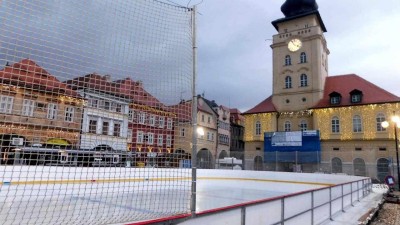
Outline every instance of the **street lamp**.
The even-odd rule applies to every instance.
[[[394,116],[392,117],[392,121],[394,124],[393,128],[394,126],[395,142],[396,155],[397,165],[397,175],[398,190],[400,190],[400,173],[399,160],[398,145],[398,141],[397,128],[400,128],[400,117],[398,116]],[[383,128],[388,128],[389,126],[389,122],[387,121],[383,121],[381,124]]]

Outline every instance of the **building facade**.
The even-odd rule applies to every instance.
[[[70,88],[78,92],[82,98],[86,99],[87,103],[84,107],[82,119],[82,127],[80,137],[80,142],[79,147],[83,150],[97,150],[120,151],[128,151],[128,117],[130,100],[129,96],[123,94],[116,83],[112,82],[109,75],[102,76],[98,74],[88,74],[88,75],[72,79],[65,82]]]
[[[230,152],[230,156],[241,160],[244,161],[244,116],[242,116],[240,111],[237,109],[230,109],[230,117],[231,139]]]
[[[285,17],[271,22],[278,32],[273,37],[272,49],[273,53],[273,76],[272,80],[273,92],[271,96],[243,114],[245,118],[245,142],[246,162],[249,169],[260,169],[288,171],[343,173],[372,177],[381,180],[385,176],[392,173],[393,159],[395,155],[394,135],[392,129],[384,129],[380,123],[388,119],[394,114],[398,114],[400,98],[390,93],[354,74],[349,74],[337,76],[329,76],[328,57],[330,53],[323,33],[327,31],[315,1],[286,1],[281,9]],[[296,132],[304,136],[314,130],[320,137],[319,146],[312,151],[300,147],[296,150],[283,147],[282,151],[268,152],[270,147],[266,143],[266,137],[270,134],[288,138]],[[290,154],[294,157],[281,157]],[[316,160],[306,160],[312,157]]]
[[[29,59],[25,59],[20,62],[5,66],[0,72],[0,124],[1,146],[1,163],[13,163],[9,159],[8,153],[17,147],[28,146],[37,146],[35,147],[47,146],[65,149],[77,148],[79,144],[81,122],[84,100],[77,92],[70,89],[56,78],[38,65],[33,61]]]

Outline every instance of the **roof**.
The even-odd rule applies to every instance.
[[[8,84],[13,85],[24,88],[32,89],[34,91],[43,91],[49,93],[56,94],[60,94],[72,97],[79,97],[79,94],[73,90],[67,87],[67,85],[60,81],[32,60],[28,59],[24,59],[19,62],[15,63],[10,66],[8,65],[3,68],[0,72],[0,82],[4,84]]]
[[[278,24],[284,22],[300,18],[315,14],[316,15],[320,25],[323,32],[327,32],[327,30],[322,19],[318,10],[313,10],[315,11],[312,11],[300,14],[293,16],[283,18],[275,20],[271,22],[274,27],[278,32],[279,30]]]
[[[248,114],[264,113],[271,112],[277,112],[277,111],[275,107],[272,102],[272,96],[269,97],[251,109],[243,113],[243,115]]]
[[[117,84],[110,81],[108,75],[104,76],[95,73],[91,73],[84,76],[73,78],[75,79],[68,80],[63,83],[69,84],[67,85],[74,90],[79,89],[88,89],[92,91],[97,91],[101,92],[118,96],[124,97],[121,93]]]
[[[323,99],[317,103],[317,104],[314,108],[323,108],[356,105],[374,104],[381,103],[396,102],[400,102],[400,98],[397,96],[387,91],[364,79],[357,75],[353,74],[348,74],[346,75],[331,76],[326,78],[324,93]],[[350,92],[355,91],[353,90],[358,90],[362,92],[362,101],[359,103],[351,103],[351,99]],[[342,97],[340,104],[336,104],[334,105],[330,104],[330,94],[334,92],[339,93]]]
[[[179,121],[184,122],[188,122],[192,120],[192,101],[190,100],[188,101],[183,101],[181,102],[177,105],[169,106],[168,108],[174,113],[175,113]]]

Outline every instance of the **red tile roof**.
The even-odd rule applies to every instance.
[[[322,100],[318,102],[314,108],[322,108],[335,107],[355,105],[360,105],[381,103],[394,102],[400,102],[400,98],[397,96],[387,91],[364,79],[357,75],[353,74],[346,75],[342,75],[334,76],[327,77],[324,90],[324,95]],[[362,91],[362,101],[359,103],[351,103],[351,99],[350,92],[356,89]],[[340,104],[336,104],[334,105],[330,104],[330,97],[329,95],[334,92],[336,92],[340,94],[342,98]]]
[[[243,115],[248,114],[266,113],[269,112],[277,112],[276,108],[275,107],[272,102],[272,96],[271,96],[266,99],[251,109],[243,113]]]
[[[178,121],[183,122],[190,122],[192,119],[192,101],[190,100],[188,101],[183,101],[177,105],[170,106],[169,109],[174,113],[175,113],[178,119]]]
[[[13,85],[24,88],[31,89],[35,91],[43,91],[47,93],[60,94],[72,97],[79,97],[78,93],[68,88],[66,84],[65,84],[60,81],[34,62],[33,60],[28,59],[24,59],[19,62],[11,65],[12,66],[7,66],[0,70],[0,82],[4,84],[8,84]]]

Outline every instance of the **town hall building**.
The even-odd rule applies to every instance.
[[[381,180],[387,175],[393,174],[396,160],[394,133],[393,127],[383,128],[382,121],[389,121],[392,116],[399,113],[400,98],[355,74],[329,75],[329,51],[327,41],[324,36],[327,29],[318,10],[318,6],[315,0],[288,0],[282,5],[281,10],[286,17],[272,21],[272,25],[276,28],[277,34],[273,35],[273,42],[271,46],[273,53],[273,75],[272,79],[273,93],[263,101],[242,114],[245,118],[245,153],[247,169],[308,172],[343,173],[362,176],[367,176]]]

